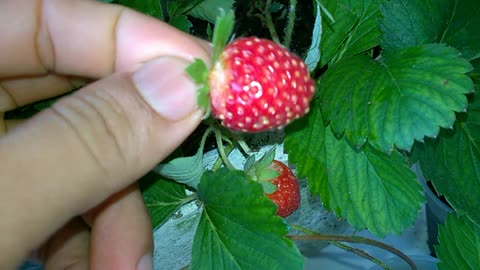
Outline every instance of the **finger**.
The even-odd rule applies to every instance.
[[[27,252],[46,240],[45,236],[50,235],[74,216],[83,213],[97,205],[114,193],[124,189],[151,169],[168,155],[194,130],[201,120],[202,112],[196,107],[196,87],[184,71],[189,62],[177,58],[163,57],[147,63],[134,73],[117,73],[91,84],[53,104],[51,108],[45,110],[0,138],[0,180],[0,211],[4,219],[0,223],[0,230],[8,236],[0,242],[0,250],[9,250],[0,255],[0,269],[9,269],[1,265],[3,257],[12,264]],[[20,250],[24,254],[9,254]],[[24,224],[36,224],[28,227]]]
[[[147,60],[167,55],[175,56],[188,60],[193,60],[194,56],[208,59],[208,45],[203,42],[151,17],[143,15],[123,7],[110,4],[104,4],[97,1],[74,0],[70,1],[58,0],[36,1],[38,5],[33,5],[31,1],[7,0],[0,2],[0,31],[2,38],[0,45],[0,78],[36,75],[44,75],[50,72],[73,75],[79,77],[100,78],[117,71],[135,68]]]
[[[0,111],[5,112],[38,101],[61,95],[86,84],[86,80],[54,74],[48,74],[34,77],[22,77],[1,81],[0,82]]]
[[[0,110],[0,136],[4,135],[7,131],[8,127],[7,125],[7,121],[4,120],[4,115]]]
[[[80,218],[75,218],[67,224],[53,235],[46,245],[42,249],[42,255],[45,270],[88,270],[89,251],[90,241],[90,233],[87,226],[85,224]]]
[[[18,126],[19,126],[27,120],[23,119],[7,119],[9,120],[4,120],[4,130],[3,134],[0,130],[0,136],[1,136],[5,133],[11,131]]]
[[[139,190],[134,185],[117,194],[108,200],[100,209],[96,209],[92,224],[91,253],[90,270],[132,270],[136,269],[141,270],[152,270],[152,253],[153,249],[152,230],[149,216],[143,202],[142,196]]]

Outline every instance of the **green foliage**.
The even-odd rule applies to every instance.
[[[188,33],[190,33],[190,31],[193,26],[193,25],[190,21],[186,15],[179,15],[170,19],[168,23],[173,26],[182,31]]]
[[[186,194],[184,185],[168,180],[154,173],[150,173],[140,180],[140,185],[144,201],[150,215],[153,228],[156,228],[160,226],[185,203],[189,201],[189,199]]]
[[[367,228],[378,236],[383,236],[389,232],[400,232],[405,228],[412,225],[417,217],[423,199],[421,187],[415,179],[415,175],[406,165],[402,156],[395,151],[389,155],[378,151],[367,145],[361,148],[355,148],[343,138],[339,139],[334,136],[329,127],[325,127],[319,106],[313,106],[311,114],[287,128],[287,137],[285,141],[285,146],[289,154],[289,160],[297,164],[297,170],[301,176],[308,177],[310,191],[320,196],[327,209],[333,209],[338,216],[345,218],[357,229]]]
[[[382,10],[383,19],[381,23],[383,34],[381,40],[381,45],[383,49],[390,50],[431,43],[445,43],[458,49],[468,61],[480,57],[480,36],[478,32],[480,28],[480,6],[477,0],[391,0],[384,3]]]
[[[212,62],[215,63],[222,51],[225,46],[229,40],[233,30],[235,18],[233,10],[228,10],[225,12],[222,10],[216,21],[215,26],[213,33],[213,39],[212,41],[213,45],[212,58]]]
[[[190,33],[193,26],[192,22],[189,19],[187,15],[190,11],[202,2],[204,0],[171,0],[167,2],[167,10],[169,19],[168,23],[178,29],[187,33]]]
[[[365,55],[358,56],[346,59],[331,67],[322,78],[319,87],[319,91],[326,120],[330,122],[333,130],[338,136],[344,132],[348,140],[359,147],[367,141],[378,149],[385,152],[392,152],[395,146],[404,150],[409,150],[413,144],[414,140],[423,140],[424,136],[436,137],[439,131],[439,127],[451,127],[455,120],[455,111],[466,111],[467,101],[465,94],[473,91],[473,85],[471,79],[465,74],[471,70],[471,65],[464,59],[458,57],[458,51],[441,45],[423,45],[385,53],[376,61]]]
[[[218,17],[221,16],[222,10],[229,11],[233,9],[234,0],[205,0],[200,4],[198,5],[189,12],[189,15],[207,21],[214,24]]]
[[[439,270],[479,269],[480,269],[480,226],[471,222],[469,219],[464,216],[457,216],[454,214],[450,214],[447,218],[445,225],[439,228],[439,245],[435,247],[435,249],[440,260],[437,266]]]
[[[384,1],[380,0],[361,0],[357,1],[341,0],[327,0],[321,2],[326,9],[331,13],[335,21],[327,20],[323,20],[323,29],[321,45],[321,59],[320,64],[322,67],[329,63],[334,63],[343,58],[363,52],[376,46],[378,42],[380,31],[377,23],[380,18],[380,4]]]
[[[464,213],[478,225],[480,225],[480,202],[479,198],[480,190],[480,176],[479,172],[480,150],[480,98],[477,97],[469,104],[468,113],[460,115],[459,120],[454,126],[452,130],[444,130],[441,136],[435,140],[429,140],[424,144],[419,144],[414,148],[413,155],[413,159],[419,161],[422,172],[427,179],[431,179],[436,189],[440,194],[444,195],[452,207],[459,213]]]
[[[188,157],[181,157],[174,159],[167,163],[158,165],[154,170],[154,171],[162,176],[175,181],[179,183],[185,184],[191,187],[196,188],[204,171],[203,166],[203,148],[200,148],[195,155]]]
[[[320,48],[322,36],[323,29],[322,24],[322,13],[320,0],[314,0],[315,12],[315,16],[314,29],[312,35],[312,40],[311,44],[304,61],[307,66],[309,71],[311,72],[315,70],[319,63],[321,58],[320,52]]]
[[[410,161],[418,161],[425,176],[433,181],[435,187],[462,217],[450,216],[441,232],[438,253],[442,261],[439,269],[478,269],[480,188],[479,166],[480,102],[471,95],[474,88],[480,89],[480,6],[476,0],[313,0],[313,10],[297,10],[296,15],[313,13],[311,38],[305,38],[305,62],[318,83],[317,99],[312,104],[310,114],[287,127],[285,145],[290,161],[296,164],[300,175],[308,178],[308,189],[340,217],[345,218],[357,229],[367,228],[378,236],[400,231],[413,224],[423,200],[421,188],[403,155],[414,146]],[[302,269],[302,257],[293,244],[286,238],[287,226],[275,213],[275,206],[263,194],[275,190],[269,181],[258,183],[247,180],[243,172],[220,170],[203,174],[197,195],[204,205],[193,248],[192,269]],[[169,0],[166,7],[168,23],[186,32],[212,37],[214,62],[230,38],[234,27],[233,0]],[[160,225],[183,204],[191,200],[185,193],[184,185],[160,179],[142,190],[155,226]],[[203,170],[201,162],[202,151],[193,156],[170,161],[171,177],[196,188]],[[208,69],[205,63],[196,61],[186,70],[199,86],[199,104],[209,111]],[[119,2],[160,19],[164,18],[159,0]],[[284,5],[274,1],[268,8],[275,21],[281,24],[288,18]],[[244,22],[245,16],[264,17],[265,3],[253,0],[255,7],[246,10],[256,14],[238,14],[237,22]],[[176,173],[193,174],[196,181],[182,181]],[[274,174],[267,170],[256,173],[256,178],[269,178]],[[250,159],[244,167],[251,168],[254,160]]]
[[[205,173],[199,185],[198,198],[203,202],[204,206],[194,240],[191,269],[287,269],[303,269],[303,258],[293,243],[285,237],[288,231],[286,225],[281,218],[275,215],[276,207],[263,193],[262,187],[258,183],[248,180],[242,171],[230,171],[226,169],[219,169],[218,171]]]
[[[174,18],[178,16],[186,14],[189,12],[198,5],[204,1],[205,0],[169,0],[167,4],[167,8],[170,18]]]
[[[118,0],[118,3],[125,6],[129,7],[143,13],[159,19],[162,20],[164,19],[164,16],[161,5],[159,0]]]

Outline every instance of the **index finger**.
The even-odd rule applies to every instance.
[[[165,23],[123,7],[90,0],[48,0],[26,1],[6,0],[0,2],[0,52],[0,79],[5,78],[28,76],[35,76],[51,73],[63,74],[91,78],[99,78],[117,71],[134,69],[142,63],[155,58],[166,55],[174,56],[190,60],[199,57],[208,60],[208,47],[207,43],[177,30]]]

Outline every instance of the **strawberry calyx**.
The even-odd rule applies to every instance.
[[[273,147],[268,151],[258,160],[256,160],[255,155],[251,155],[246,161],[244,166],[244,170],[248,177],[252,180],[257,182],[261,184],[263,188],[265,194],[271,194],[277,191],[278,187],[271,181],[276,178],[280,175],[279,172],[272,168],[271,166],[274,160],[275,154],[275,147]]]
[[[197,86],[198,84],[197,97],[197,105],[205,112],[204,119],[207,119],[210,115],[211,110],[210,101],[210,87],[208,81],[208,75],[210,70],[207,64],[203,60],[196,58],[193,63],[188,66],[185,71],[192,79]],[[227,12],[221,9],[220,15],[216,21],[212,39],[212,63],[217,63],[217,60],[232,35],[234,24],[234,13],[232,9]]]

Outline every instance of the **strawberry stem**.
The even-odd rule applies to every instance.
[[[386,270],[391,270],[390,267],[378,259],[374,257],[366,252],[360,249],[349,246],[340,242],[331,241],[330,243],[342,249],[361,257],[371,261]]]
[[[292,240],[316,240],[327,241],[334,244],[338,247],[342,248],[346,245],[336,245],[336,243],[343,242],[357,243],[364,244],[377,247],[385,250],[401,258],[411,266],[412,270],[418,270],[415,264],[409,257],[399,250],[393,247],[381,242],[371,239],[363,237],[357,236],[333,235],[326,235],[315,232],[297,225],[290,224],[291,227],[296,230],[307,234],[305,235],[289,235],[288,238]],[[368,255],[367,259],[369,257],[374,258],[363,251],[358,252],[353,248],[349,247],[348,251],[352,251],[353,253],[363,257],[365,257],[361,255]],[[378,264],[385,269],[389,269],[383,263]],[[376,263],[375,261],[372,262]]]
[[[237,140],[237,142],[240,147],[244,152],[244,153],[248,155],[251,154],[251,150],[247,144],[244,140],[240,139],[241,140]]]
[[[228,157],[226,153],[225,148],[223,144],[221,131],[217,129],[216,128],[215,133],[216,141],[220,157],[222,158],[223,162],[228,169],[232,170],[236,170],[236,169],[232,164],[228,158]]]
[[[219,156],[216,160],[213,166],[212,165],[212,170],[215,171],[220,168],[220,167],[223,163],[223,159]],[[225,147],[225,152],[227,156],[233,151],[234,147],[233,145],[229,145]]]
[[[272,0],[267,0],[264,11],[266,23],[273,41],[279,44],[281,44],[279,39],[278,34],[275,28],[271,14],[269,10],[270,7],[272,3]]]
[[[296,12],[297,0],[290,0],[289,9],[287,15],[288,13],[288,18],[287,25],[285,31],[284,43],[282,44],[287,48],[289,48],[291,43],[294,28],[296,17]]]

